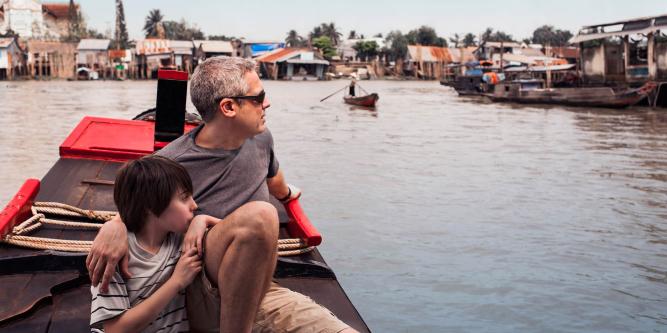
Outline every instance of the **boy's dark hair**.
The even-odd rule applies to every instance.
[[[193,188],[191,178],[183,166],[167,158],[154,155],[150,155],[127,163],[121,167],[116,176],[114,192],[114,201],[122,220],[131,232],[139,232],[144,225],[150,212],[159,217],[169,205],[174,195],[179,191],[184,191],[189,194],[193,194]]]

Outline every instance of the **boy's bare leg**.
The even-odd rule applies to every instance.
[[[226,217],[208,232],[205,244],[205,262],[206,274],[210,281],[217,281],[221,299],[220,332],[251,332],[257,310],[270,284],[276,264],[279,223],[276,209],[269,203],[256,201],[245,204]]]

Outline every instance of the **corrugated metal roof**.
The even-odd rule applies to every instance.
[[[549,52],[552,54],[550,55],[556,56],[562,58],[577,58],[579,54],[578,53],[578,48],[574,47],[552,47]]]
[[[170,40],[168,42],[169,48],[175,53],[173,54],[184,55],[191,55],[193,46],[194,45],[192,41]]]
[[[43,12],[51,14],[56,17],[59,18],[68,18],[69,14],[69,4],[67,3],[44,3],[43,2],[42,7]],[[75,8],[77,8],[78,10],[79,5],[75,3]]]
[[[194,43],[196,48],[202,47],[203,52],[208,53],[234,53],[234,47],[230,41],[208,40],[195,40]]]
[[[82,39],[79,43],[77,49],[78,50],[106,50],[109,48],[110,40],[108,39]]]
[[[542,50],[531,48],[519,48],[521,49],[516,49],[514,50],[515,54],[516,54],[533,57],[542,57],[546,56],[540,51]]]
[[[505,47],[512,48],[520,48],[522,45],[518,43],[514,42],[502,42],[502,45],[505,49]],[[485,42],[483,45],[483,46],[488,47],[498,47],[498,49],[501,45],[501,42]]]
[[[329,62],[325,60],[321,59],[315,55],[314,51],[307,48],[281,48],[264,54],[254,59],[258,62],[276,63],[279,62],[289,61],[293,63],[329,64]]]
[[[463,48],[463,61],[461,61],[461,57],[460,56],[461,52],[461,48],[454,48],[452,47],[448,48],[452,61],[453,62],[462,63],[466,63],[470,61],[474,61],[475,57],[473,53],[477,48],[478,47],[472,46],[471,47],[467,47]]]
[[[659,16],[645,17],[622,21],[593,25],[585,26],[568,42],[573,43],[578,43],[592,40],[601,39],[618,36],[620,37],[635,34],[641,34],[645,35],[660,30],[667,30],[667,20],[664,19],[667,15],[661,15]],[[604,28],[623,24],[622,29],[615,31],[604,32]],[[646,20],[646,24],[632,24]],[[593,30],[601,32],[590,32],[590,30]]]
[[[452,62],[452,58],[450,54],[448,49],[443,47],[430,46],[412,45],[408,45],[408,52],[410,57],[413,61],[430,62]]]

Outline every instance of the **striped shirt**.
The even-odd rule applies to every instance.
[[[163,243],[158,253],[154,255],[142,249],[138,244],[134,233],[128,233],[129,253],[129,270],[132,275],[132,278],[124,279],[117,270],[109,284],[108,293],[100,293],[97,287],[91,287],[92,298],[90,326],[94,328],[102,328],[105,321],[116,317],[145,300],[162,286],[170,277],[180,256],[180,249],[182,241],[182,236],[175,235],[170,233]],[[183,332],[189,330],[185,305],[185,292],[181,291],[149,325],[143,332]]]

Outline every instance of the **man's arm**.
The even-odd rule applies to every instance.
[[[100,291],[104,292],[108,292],[108,284],[112,277],[116,267],[120,260],[120,271],[123,276],[130,277],[128,266],[128,252],[127,229],[118,214],[104,224],[95,238],[90,252],[87,257],[86,264],[92,285],[97,286],[101,279]]]
[[[288,185],[285,180],[283,172],[279,169],[275,176],[271,178],[267,178],[267,183],[270,194],[276,198],[284,203],[298,198],[301,194],[301,190],[293,186]]]

